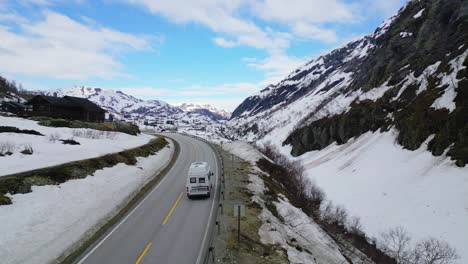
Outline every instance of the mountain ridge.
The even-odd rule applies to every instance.
[[[129,115],[140,118],[151,116],[156,117],[172,118],[178,115],[182,115],[185,113],[189,113],[193,112],[211,119],[215,122],[226,120],[226,116],[219,113],[228,113],[227,111],[215,108],[208,105],[202,106],[206,108],[200,106],[196,109],[189,111],[178,106],[175,106],[160,100],[143,100],[127,94],[121,91],[110,89],[105,89],[96,87],[80,86],[75,86],[73,87],[43,91],[39,91],[39,93],[51,96],[75,96],[89,99],[103,108],[110,114],[122,119]],[[199,111],[199,109],[203,109],[203,111]]]
[[[409,150],[417,149],[431,134],[435,135],[428,148],[437,157],[450,147],[448,155],[457,161],[457,165],[464,166],[468,161],[468,155],[463,148],[464,136],[456,136],[459,132],[463,134],[466,112],[467,67],[468,43],[468,3],[464,1],[409,1],[398,13],[385,21],[372,33],[310,61],[297,69],[276,85],[271,85],[254,95],[249,97],[234,110],[229,124],[233,127],[232,137],[249,141],[272,142],[278,146],[291,145],[294,157],[313,150],[320,150],[334,142],[341,144],[368,131],[395,127],[399,130],[398,143]],[[440,118],[442,122],[431,122]]]

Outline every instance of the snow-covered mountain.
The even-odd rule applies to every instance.
[[[199,104],[187,103],[183,103],[178,105],[178,107],[188,112],[196,112],[202,114],[208,115],[215,119],[216,120],[226,120],[230,118],[231,114],[230,112],[226,110],[213,107],[211,105],[207,104]]]
[[[54,90],[43,91],[44,94],[49,95],[56,95],[60,97],[65,96],[72,96],[86,98],[94,102],[111,114],[117,117],[122,117],[126,115],[140,116],[151,115],[169,116],[183,112],[180,108],[173,106],[161,101],[155,100],[149,100],[147,101],[133,97],[120,91],[92,87],[80,86],[72,87]]]
[[[72,96],[86,98],[94,102],[103,108],[109,113],[120,119],[131,119],[135,121],[140,121],[147,120],[151,121],[169,118],[179,120],[184,124],[203,126],[215,124],[223,120],[227,119],[223,114],[228,112],[222,110],[216,109],[208,105],[201,106],[190,104],[183,104],[182,107],[174,106],[159,100],[144,100],[136,98],[120,91],[116,91],[109,89],[81,86],[76,86],[67,88],[54,90],[42,91],[45,95]]]
[[[254,142],[259,145],[272,144],[291,159],[301,161],[306,168],[308,176],[323,187],[329,199],[344,206],[361,218],[366,232],[373,237],[396,225],[404,226],[415,239],[431,236],[443,239],[455,247],[461,256],[461,263],[468,263],[468,239],[460,230],[467,231],[468,211],[464,201],[468,192],[468,64],[468,1],[416,0],[410,1],[394,16],[388,19],[372,33],[312,60],[294,71],[278,84],[272,85],[249,97],[235,109],[228,124],[231,137]]]

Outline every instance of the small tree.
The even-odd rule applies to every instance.
[[[410,243],[411,239],[406,229],[401,226],[396,227],[391,229],[381,234],[381,240],[382,250],[388,255],[393,258],[399,263],[409,263],[412,255],[410,247]]]
[[[413,257],[414,259],[413,263],[418,264],[447,264],[452,263],[459,258],[458,254],[457,254],[455,249],[450,246],[447,242],[439,240],[435,238],[428,238],[418,243],[415,248]]]

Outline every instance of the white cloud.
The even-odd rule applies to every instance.
[[[312,24],[310,24],[302,22],[296,22],[292,27],[294,34],[304,39],[317,40],[328,43],[335,43],[338,41],[338,37],[334,31],[321,28]]]
[[[362,9],[373,13],[377,12],[381,14],[384,14],[385,17],[390,16],[394,14],[402,7],[404,3],[408,2],[408,0],[365,0],[363,4]]]
[[[300,58],[292,56],[288,56],[282,53],[275,53],[264,59],[260,60],[252,60],[248,62],[248,66],[258,70],[264,71],[266,74],[266,79],[261,82],[264,87],[270,84],[275,84],[282,80],[286,76],[301,65],[307,62],[308,58]]]
[[[353,6],[346,4],[342,1],[332,0],[322,1],[324,0],[291,0],[287,1],[281,0],[260,0],[251,2],[252,12],[265,20],[277,22],[277,21],[294,24],[298,22],[311,23],[342,22],[340,23],[353,21],[356,19],[353,13]]]
[[[218,46],[227,48],[231,48],[238,45],[236,42],[227,40],[221,37],[216,37],[218,38],[214,38],[213,40]]]
[[[8,13],[4,12],[6,13],[0,13],[0,22],[6,22],[23,23],[27,21],[27,20],[23,17],[17,14],[13,13]],[[0,7],[0,11],[6,11],[1,9],[3,9],[4,8]]]
[[[347,23],[356,21],[357,17],[353,14],[354,6],[346,4],[338,0],[321,1],[317,0],[292,0],[288,1],[278,0],[235,0],[231,1],[213,0],[120,0],[133,4],[141,6],[153,14],[160,15],[177,24],[195,23],[204,26],[219,35],[212,40],[219,46],[225,48],[231,48],[242,45],[264,50],[267,54],[266,58],[246,61],[247,65],[255,69],[265,72],[265,80],[261,83],[266,85],[277,82],[305,61],[304,59],[286,55],[292,40],[299,39],[308,41],[312,40],[329,43],[336,43],[338,38],[333,30],[325,27],[324,23]],[[260,21],[276,24],[280,24],[287,30],[283,31],[274,30],[269,27],[259,26]]]
[[[124,75],[122,65],[115,59],[118,53],[124,51],[134,51],[151,50],[151,44],[147,37],[137,36],[102,27],[94,27],[82,24],[63,15],[50,11],[46,11],[42,20],[34,22],[26,20],[16,22],[17,30],[6,26],[0,26],[0,62],[0,71],[13,74],[18,73],[33,76],[73,79],[87,79],[93,77],[110,78]]]

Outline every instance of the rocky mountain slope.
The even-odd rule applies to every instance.
[[[408,150],[418,149],[425,140],[432,136],[428,148],[437,157],[445,152],[461,167],[468,163],[468,125],[468,58],[468,2],[460,0],[423,0],[411,1],[394,16],[388,19],[373,33],[313,60],[296,70],[279,83],[268,87],[247,99],[233,112],[230,124],[234,127],[233,136],[253,141],[271,141],[278,145],[292,145],[291,155],[297,156],[313,150],[320,150],[335,142],[341,144],[368,131],[387,130],[392,127],[398,130],[397,142]]]

